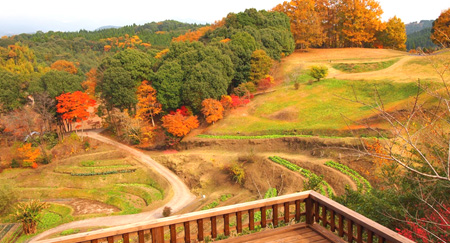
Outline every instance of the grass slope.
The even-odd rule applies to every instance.
[[[233,111],[223,120],[216,123],[206,131],[204,135],[217,136],[257,136],[306,135],[340,137],[355,136],[350,130],[356,130],[356,135],[375,137],[377,133],[371,133],[357,123],[377,116],[369,106],[377,105],[375,97],[380,97],[386,110],[392,111],[404,108],[417,92],[416,82],[418,77],[423,82],[431,82],[437,80],[435,71],[430,63],[444,63],[450,56],[450,51],[444,51],[432,56],[411,56],[404,52],[389,50],[350,48],[344,49],[312,49],[306,52],[297,52],[284,59],[279,67],[274,71],[273,76],[278,80],[284,81],[274,88],[275,91],[255,97],[253,101],[245,107]],[[326,79],[308,84],[313,78],[308,75],[308,67],[317,64],[329,66],[330,74]],[[372,71],[361,73],[344,73],[330,67],[336,63],[343,65],[352,72],[365,71]],[[384,128],[387,124],[380,123],[379,119],[374,119],[373,127]],[[294,82],[300,83],[299,90],[294,89]],[[355,100],[366,103],[365,105],[355,102]],[[362,66],[357,69],[355,65]]]

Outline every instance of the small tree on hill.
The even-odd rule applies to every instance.
[[[224,109],[222,105],[219,101],[212,99],[205,99],[202,103],[202,112],[205,116],[208,123],[213,123],[223,118],[223,113]]]
[[[171,114],[165,115],[162,119],[163,124],[162,125],[167,131],[169,133],[177,137],[183,137],[188,134],[191,130],[196,128],[200,125],[198,121],[197,116],[183,116],[181,113],[177,112],[175,114]]]
[[[314,78],[318,80],[316,81],[320,81],[320,79],[325,78],[328,74],[328,68],[325,66],[311,66],[309,74]]]
[[[44,202],[39,201],[41,200],[31,200],[31,201],[24,203],[20,203],[17,205],[17,209],[15,215],[16,219],[21,222],[22,222],[23,232],[28,235],[36,233],[37,225],[38,221],[39,223],[40,212],[45,209],[49,207],[48,203]]]

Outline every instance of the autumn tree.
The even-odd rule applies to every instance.
[[[291,20],[291,31],[294,36],[296,47],[300,49],[304,49],[313,46],[320,46],[324,42],[324,38],[323,29],[321,23],[321,19],[315,7],[315,0],[294,0],[289,2],[285,2],[276,6],[273,10],[278,11],[285,13]]]
[[[437,45],[441,46],[448,47],[450,46],[450,8],[441,13],[437,20],[433,22],[433,25],[431,38],[433,42]]]
[[[52,65],[51,63],[51,69],[57,70],[59,71],[63,71],[67,72],[71,74],[76,74],[78,71],[73,62],[68,61],[64,60],[57,60],[59,61],[55,61]]]
[[[81,122],[88,119],[90,115],[88,111],[89,107],[95,106],[95,100],[91,99],[88,94],[84,93],[80,91],[77,91],[72,93],[66,93],[62,94],[56,98],[57,102],[57,113],[59,113],[65,127],[65,131],[71,131],[71,124],[74,122]]]
[[[93,67],[90,71],[85,74],[86,76],[86,80],[81,83],[82,87],[84,88],[86,93],[92,98],[96,97],[95,96],[95,90],[97,83],[97,70],[94,68]]]
[[[252,53],[251,60],[251,65],[250,80],[256,84],[269,73],[270,69],[272,66],[272,62],[271,58],[267,56],[265,51],[263,50],[257,50]]]
[[[28,167],[37,168],[37,165],[36,160],[40,155],[40,150],[37,148],[32,147],[32,145],[31,143],[27,143],[17,149],[19,156],[22,160],[22,166],[24,167]]]
[[[198,121],[197,116],[184,116],[179,112],[174,113],[176,114],[171,114],[165,115],[162,119],[163,124],[162,125],[167,131],[169,133],[177,137],[183,137],[188,134],[191,130],[196,128],[200,125]]]
[[[399,17],[398,19],[395,15],[392,19],[391,17],[386,24],[385,29],[380,33],[378,38],[381,42],[384,48],[389,48],[399,50],[406,50],[406,46],[405,44],[407,39],[405,25]]]
[[[342,30],[343,39],[347,42],[346,46],[355,47],[361,47],[367,43],[372,43],[375,39],[375,34],[383,27],[381,19],[381,16],[383,12],[378,2],[374,0],[341,0],[339,7],[340,23]]]
[[[202,112],[204,115],[208,123],[214,123],[219,120],[223,118],[223,113],[224,109],[221,103],[221,102],[218,101],[214,99],[206,99],[202,101]]]
[[[156,90],[152,86],[147,83],[149,82],[145,80],[141,84],[137,89],[137,97],[138,101],[137,106],[138,107],[136,116],[142,120],[146,121],[150,119],[153,127],[155,127],[154,116],[158,114],[162,111],[162,106],[158,101],[156,97]]]
[[[309,71],[309,75],[314,78],[318,81],[320,81],[320,79],[325,78],[328,74],[328,68],[325,66],[312,66]]]

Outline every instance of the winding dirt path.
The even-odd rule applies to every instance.
[[[114,216],[109,216],[89,219],[67,223],[46,231],[32,238],[30,242],[35,242],[47,236],[67,229],[84,227],[103,226],[108,227],[122,225],[150,220],[162,217],[163,208],[167,206],[172,208],[172,212],[176,212],[191,204],[196,198],[178,176],[168,169],[155,161],[149,156],[135,149],[110,139],[99,134],[99,131],[94,130],[83,133],[83,135],[87,136],[105,143],[110,144],[133,155],[135,157],[165,177],[171,185],[172,192],[172,197],[170,201],[163,206],[155,210],[138,214]]]

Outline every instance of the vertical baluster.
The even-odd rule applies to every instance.
[[[332,209],[330,212],[331,229],[332,232],[335,232],[336,229],[335,224],[335,213]]]
[[[290,203],[289,202],[285,202],[287,203],[284,203],[284,220],[285,224],[288,224],[290,220],[290,205],[289,207]]]
[[[352,243],[354,238],[353,235],[353,221],[351,219],[347,219],[347,232],[348,242],[351,243]]]
[[[114,243],[114,237],[112,236],[108,237],[107,238],[107,242],[110,243]]]
[[[126,233],[124,234],[123,235],[123,242],[125,243],[129,243],[129,235],[130,234]]]
[[[94,239],[96,240],[91,240],[91,243],[98,243],[98,239]]]
[[[373,243],[373,232],[369,230],[368,232],[368,236],[367,243]]]
[[[236,213],[237,229],[237,233],[242,233],[242,211],[241,213],[240,211]]]
[[[266,207],[264,206],[262,207],[261,208],[261,227],[264,228],[266,227],[267,222]]]
[[[378,239],[378,243],[384,243],[384,239],[380,236],[377,235]]]
[[[177,235],[176,230],[176,226],[177,225],[173,224],[169,226],[170,230],[170,242],[172,243],[176,243]]]
[[[305,201],[306,215],[306,224],[312,224],[314,223],[313,214],[313,202],[311,198],[307,198]]]
[[[217,218],[218,217],[214,216],[212,217],[211,218],[211,234],[213,239],[217,238]]]
[[[249,212],[249,228],[250,230],[254,230],[255,229],[254,220],[254,209],[250,209]]]
[[[191,235],[190,228],[190,222],[184,222],[184,226],[185,242],[189,243],[190,241],[190,233]]]
[[[226,236],[229,236],[230,234],[229,216],[229,214],[225,214],[224,217],[224,232]]]
[[[358,243],[362,243],[363,242],[362,233],[362,226],[358,224],[357,227],[357,239],[356,239]]]
[[[320,206],[318,202],[316,201],[314,206],[315,212],[314,214],[316,223],[319,223],[320,219],[320,215],[319,214],[320,210]]]
[[[203,219],[199,219],[197,220],[198,230],[198,239],[199,241],[203,241],[204,239],[204,234]]]
[[[138,231],[138,237],[139,243],[144,243],[145,239],[144,238],[144,231],[142,230],[140,231]]]
[[[273,223],[274,227],[277,227],[278,225],[278,208],[279,210],[278,204],[276,204],[272,206],[273,212]]]
[[[327,227],[328,223],[327,216],[327,210],[326,206],[323,206],[322,209],[322,215],[323,227]]]
[[[300,205],[301,201],[300,200],[296,200],[295,203],[295,219],[296,221],[300,221],[301,209]]]
[[[338,231],[338,235],[341,237],[345,236],[344,235],[344,219],[342,215],[338,215],[339,226]]]
[[[151,229],[152,239],[152,243],[163,243],[164,241],[164,228],[163,226],[161,227]]]

